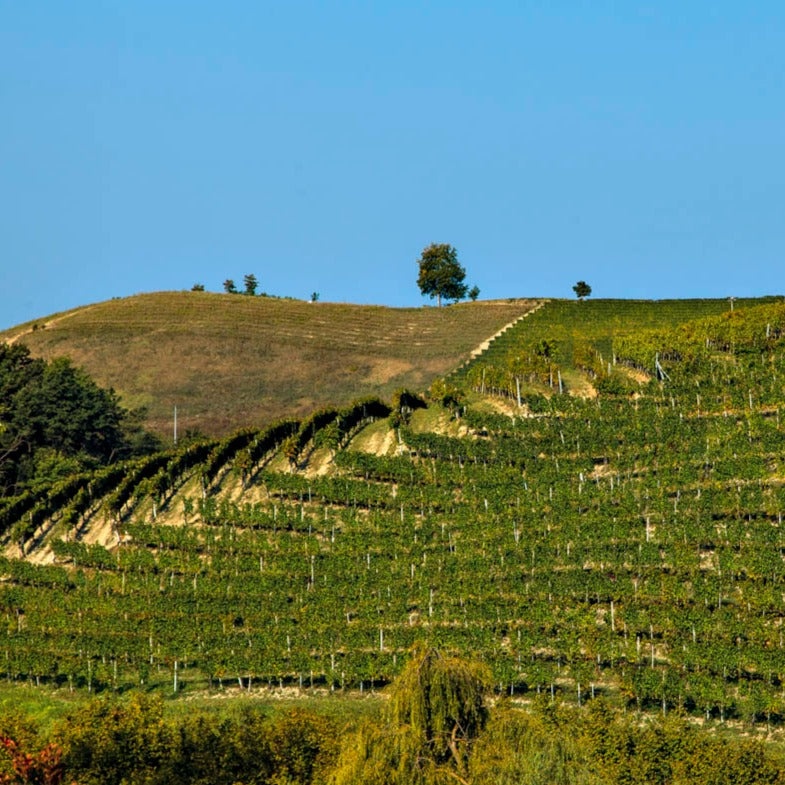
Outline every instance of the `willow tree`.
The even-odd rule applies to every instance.
[[[412,649],[410,661],[393,686],[392,695],[381,726],[366,725],[345,747],[332,781],[334,785],[353,785],[360,782],[369,785],[439,785],[443,783],[468,782],[468,760],[472,745],[484,727],[488,714],[485,698],[491,678],[485,667],[441,652],[419,642]]]

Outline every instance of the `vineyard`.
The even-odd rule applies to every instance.
[[[460,369],[453,374],[453,378],[487,390],[505,390],[510,397],[517,394],[515,378],[526,388],[532,384],[535,391],[544,384],[551,390],[561,388],[582,395],[592,395],[596,387],[607,392],[620,392],[627,388],[637,390],[637,383],[629,387],[630,376],[624,367],[615,368],[613,342],[628,335],[655,330],[667,330],[701,318],[719,315],[729,310],[729,300],[641,300],[551,301],[546,309],[533,312],[518,329],[510,331],[494,342],[481,361]],[[735,299],[735,308],[754,307],[777,298]],[[587,385],[586,373],[595,381],[593,386]]]
[[[412,393],[320,410],[302,420],[290,419],[72,478],[46,490],[0,501],[0,526],[7,540],[0,587],[0,672],[10,681],[54,684],[95,692],[158,684],[170,691],[281,688],[366,691],[387,684],[400,672],[411,644],[423,639],[482,660],[491,668],[497,692],[514,697],[560,696],[580,705],[602,694],[618,706],[666,713],[678,708],[708,720],[740,719],[773,727],[785,722],[785,433],[785,305],[772,301],[723,301],[647,303],[549,303],[497,340],[491,349],[451,379],[464,404],[456,416]],[[372,434],[384,449],[364,450]]]

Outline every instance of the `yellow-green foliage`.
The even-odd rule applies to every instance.
[[[62,748],[68,772],[77,775],[82,785],[109,785],[127,779],[132,773],[138,776],[143,772],[152,772],[164,763],[169,740],[163,720],[163,706],[160,698],[149,698],[140,694],[123,704],[112,701],[93,702],[78,710],[54,732],[54,740]]]
[[[542,385],[552,388],[556,383],[559,367],[554,361],[551,353],[543,353],[541,346],[525,345],[505,359],[504,363],[490,364],[476,363],[466,372],[466,380],[470,386],[478,390],[505,392],[512,396],[516,391],[516,381]]]
[[[369,721],[356,733],[341,735],[342,720],[299,708],[268,714],[247,703],[239,712],[226,703],[208,710],[190,707],[175,717],[167,716],[162,700],[139,695],[126,699],[90,700],[58,723],[48,736],[38,733],[32,722],[18,711],[0,716],[0,733],[13,739],[24,755],[52,742],[61,751],[66,781],[86,785],[344,785],[455,785],[758,785],[784,785],[785,775],[771,745],[734,735],[717,736],[689,722],[676,711],[663,718],[622,715],[599,697],[581,709],[552,701],[545,692],[523,711],[500,699],[486,716],[482,669],[460,660],[446,659],[422,645],[416,649],[404,679],[398,682],[384,717],[378,722]],[[9,771],[10,757],[0,753],[0,783]],[[11,779],[15,782],[44,782],[40,779]],[[452,752],[457,741],[460,751],[458,760]],[[472,738],[460,737],[470,727]]]
[[[638,718],[619,715],[600,697],[581,709],[554,702],[545,694],[536,698],[531,709],[522,712],[503,701],[489,712],[483,698],[487,684],[483,669],[464,660],[447,657],[419,643],[414,649],[409,663],[395,684],[383,723],[368,723],[346,741],[330,785],[443,785],[457,782],[466,785],[671,785],[718,785],[726,783],[785,784],[785,774],[760,741],[715,738],[688,722],[677,712],[642,725]]]
[[[675,712],[665,719],[642,725],[634,719],[615,714],[602,699],[594,700],[582,711],[550,703],[546,699],[536,701],[533,710],[525,712],[502,706],[494,710],[490,721],[472,750],[467,782],[477,785],[649,785],[655,783],[674,785],[726,785],[730,783],[783,783],[784,775],[758,740],[720,740],[691,725]]]
[[[453,416],[458,416],[465,403],[465,397],[463,393],[459,388],[443,379],[437,379],[432,384],[429,390],[429,395],[431,399],[449,410]]]
[[[693,320],[672,329],[631,332],[614,340],[614,352],[619,358],[653,371],[655,355],[659,354],[661,359],[689,362],[717,352],[763,351],[780,344],[785,333],[785,304],[778,303],[738,309],[716,316]]]
[[[478,665],[456,657],[446,655],[423,644],[417,644],[412,651],[412,658],[396,683],[391,703],[391,719],[394,727],[411,729],[419,740],[423,751],[439,763],[450,761],[464,761],[468,746],[477,737],[487,718],[484,694],[489,685],[490,675]]]
[[[586,353],[586,349],[603,357],[606,363],[612,361],[614,350],[629,360],[631,354],[624,348],[628,339],[637,346],[638,337],[656,329],[660,335],[670,334],[676,326],[705,317],[718,317],[731,311],[728,299],[704,300],[600,300],[581,302],[553,299],[492,342],[488,350],[457,374],[457,378],[466,379],[470,385],[494,394],[513,396],[517,395],[516,378],[522,383],[555,389],[557,373],[561,374],[564,389],[581,390],[584,372],[590,370],[591,385],[614,394],[630,392],[636,388],[626,383],[625,376],[615,371],[597,378],[594,358]],[[774,298],[736,300],[734,314],[746,308],[776,306]],[[632,363],[653,371],[654,351],[643,351],[644,361]]]
[[[574,345],[573,362],[575,367],[588,374],[592,381],[593,386],[601,393],[620,395],[634,392],[638,385],[634,383],[607,360],[590,342],[582,340],[576,340]]]
[[[476,785],[592,785],[606,782],[605,773],[588,766],[578,735],[558,719],[554,707],[543,704],[538,711],[532,713],[501,707],[493,712],[485,731],[475,745],[470,763],[470,782]]]
[[[410,661],[396,682],[383,726],[365,726],[345,748],[333,781],[334,785],[349,785],[353,783],[423,784],[432,785],[465,780],[471,747],[484,727],[488,714],[485,698],[491,677],[483,666],[444,654],[422,643],[413,646]]]
[[[297,708],[270,718],[258,710],[245,710],[236,719],[193,711],[185,718],[173,721],[165,718],[162,700],[135,694],[130,700],[98,700],[90,702],[72,714],[54,730],[53,739],[62,750],[68,783],[74,780],[84,785],[232,785],[236,783],[282,785],[308,785],[313,782],[323,782],[334,764],[339,742],[336,724],[328,718]]]

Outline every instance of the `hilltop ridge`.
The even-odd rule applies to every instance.
[[[465,359],[476,346],[535,305],[533,300],[462,303],[442,308],[398,308],[194,292],[160,292],[115,299],[86,306],[18,326],[0,333],[0,339],[24,342],[36,357],[68,356],[102,385],[115,388],[126,406],[148,409],[147,425],[160,433],[170,433],[173,406],[177,405],[181,430],[196,429],[210,435],[223,435],[239,427],[269,423],[283,416],[303,415],[322,405],[342,405],[364,394],[388,396],[399,387],[422,389]]]

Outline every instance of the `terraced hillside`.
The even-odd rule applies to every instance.
[[[595,395],[593,380],[607,375],[607,363],[615,364],[613,344],[624,336],[645,330],[673,328],[696,319],[719,315],[730,311],[731,302],[727,299],[663,300],[620,300],[598,299],[585,301],[549,300],[494,341],[486,352],[450,375],[454,381],[467,382],[476,387],[494,387],[513,397],[516,393],[516,377],[525,390],[533,382],[535,392],[546,383],[549,389],[556,389],[560,375],[565,388],[578,395]],[[740,309],[781,301],[778,297],[734,299],[733,308]],[[629,368],[620,367],[614,377],[620,383],[631,380]],[[633,380],[641,381],[639,376],[632,376]]]
[[[177,404],[181,429],[198,429],[210,435],[223,435],[243,425],[269,423],[283,416],[303,415],[324,404],[340,405],[365,394],[389,395],[399,387],[422,389],[464,359],[474,347],[534,305],[526,301],[464,303],[442,308],[402,309],[193,292],[143,294],[92,305],[0,333],[0,339],[23,341],[39,357],[69,356],[102,385],[114,387],[127,407],[147,406],[150,426],[162,433],[170,433],[173,406]]]
[[[10,680],[68,684],[93,690],[156,684],[175,690],[273,687],[359,689],[388,682],[398,673],[410,644],[424,638],[491,666],[497,690],[515,697],[559,696],[580,705],[602,694],[619,707],[667,713],[678,708],[710,722],[742,721],[780,734],[785,720],[785,544],[782,515],[785,510],[785,305],[770,303],[689,321],[672,329],[626,331],[609,345],[618,366],[644,374],[632,390],[607,384],[593,400],[559,393],[534,381],[548,396],[529,391],[511,417],[493,410],[493,398],[475,395],[459,419],[434,404],[424,409],[414,396],[393,402],[365,401],[340,411],[322,411],[311,418],[136,462],[115,476],[76,477],[74,487],[52,489],[25,512],[0,508],[3,528],[10,534],[0,598],[6,623],[0,629],[0,668]],[[54,563],[38,564],[16,558],[20,548],[33,556],[51,548]]]

